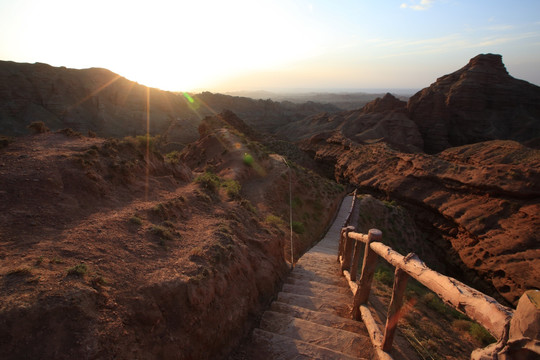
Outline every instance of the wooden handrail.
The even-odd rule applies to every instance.
[[[501,342],[506,342],[508,338],[508,330],[514,311],[500,304],[494,299],[462,283],[455,279],[441,274],[429,268],[413,253],[403,256],[381,242],[382,234],[380,230],[370,229],[368,235],[354,232],[354,227],[349,226],[342,228],[338,253],[338,260],[341,264],[342,272],[347,279],[354,295],[352,318],[358,320],[362,319],[367,328],[379,359],[392,359],[388,353],[391,349],[394,335],[398,322],[407,280],[410,276],[415,279],[437,294],[443,301],[482,325]],[[380,257],[396,268],[391,302],[388,311],[384,334],[380,330],[375,323],[368,307],[366,307],[377,260]],[[360,280],[358,285],[355,280],[358,269],[358,262],[360,247],[359,242],[364,243],[364,258]]]

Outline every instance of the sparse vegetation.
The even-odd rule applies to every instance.
[[[168,153],[165,155],[165,160],[166,162],[174,165],[178,163],[180,159],[180,153],[177,151],[173,151]]]
[[[496,341],[496,340],[485,328],[480,325],[476,323],[472,323],[470,328],[469,331],[471,335],[485,346]]]
[[[143,224],[143,222],[141,218],[136,215],[132,215],[134,216],[130,217],[129,222],[131,223],[139,226]]]
[[[36,134],[45,133],[50,131],[43,121],[35,121],[37,122],[33,122],[26,127]]]
[[[61,264],[65,262],[60,258],[56,257],[55,257],[54,257],[48,261],[52,264]]]
[[[286,224],[284,220],[278,216],[272,214],[268,214],[265,219],[266,223],[273,225],[277,227],[284,226],[286,226]]]
[[[227,180],[223,181],[221,186],[225,189],[228,196],[232,199],[236,199],[240,198],[240,194],[241,186],[239,182],[235,180]]]
[[[156,235],[160,237],[160,239],[167,240],[173,240],[174,236],[169,229],[163,226],[157,225],[153,225],[150,229],[151,232],[155,235]]]
[[[67,269],[68,276],[69,275],[70,275],[82,277],[87,273],[88,269],[87,265],[85,263],[82,263],[75,265],[72,267]]]
[[[235,180],[231,179],[226,180],[221,178],[217,175],[210,171],[206,171],[206,172],[200,175],[195,178],[195,182],[201,185],[205,189],[212,193],[217,193],[220,188],[224,188],[227,195],[232,199],[240,199],[240,194],[241,186],[239,182]]]
[[[305,227],[303,223],[298,221],[293,221],[292,224],[292,229],[295,233],[299,234],[303,234],[305,231]]]
[[[195,178],[195,182],[199,184],[204,188],[214,193],[216,192],[220,185],[220,180],[218,176],[212,172],[206,171],[206,172],[200,175]]]

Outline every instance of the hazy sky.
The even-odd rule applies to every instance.
[[[536,0],[369,0],[245,0],[150,0],[146,1],[128,0],[0,0],[0,59],[21,62],[39,62],[75,68],[104,67],[140,83],[169,90],[200,90],[225,91],[248,90],[334,90],[408,88],[424,88],[441,76],[461,68],[475,55],[488,52],[501,54],[509,72],[515,77],[540,85],[540,1]]]

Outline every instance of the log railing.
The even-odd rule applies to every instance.
[[[392,359],[389,353],[391,349],[394,336],[396,330],[408,278],[412,277],[430,289],[446,303],[469,317],[483,326],[503,344],[508,338],[509,325],[513,314],[513,310],[502,305],[492,298],[450,277],[441,274],[429,268],[413,253],[403,256],[381,242],[382,234],[380,230],[371,229],[367,235],[355,232],[353,226],[345,226],[341,232],[338,254],[338,261],[354,295],[352,317],[357,320],[363,319],[379,359]],[[395,267],[393,290],[384,330],[380,330],[373,317],[367,303],[375,270],[376,263],[379,257]],[[356,277],[360,255],[362,248],[364,249],[361,276],[357,284]]]

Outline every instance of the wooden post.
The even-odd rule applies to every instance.
[[[383,351],[388,352],[391,350],[393,340],[399,319],[402,315],[400,311],[403,303],[403,296],[405,292],[407,282],[409,275],[398,266],[395,271],[392,298],[389,306],[385,328],[382,346]]]
[[[360,316],[359,305],[367,303],[370,292],[371,286],[378,255],[371,249],[370,244],[375,241],[382,241],[382,232],[377,229],[370,229],[368,235],[368,239],[365,245],[364,255],[362,267],[362,271],[358,290],[355,295],[354,298],[352,314],[353,319],[360,320]]]
[[[353,226],[349,226],[344,229],[346,229],[344,237],[344,244],[343,259],[341,265],[341,269],[342,271],[346,270],[350,270],[350,266],[351,262],[353,247],[354,240],[350,238],[349,238],[348,234],[350,231],[354,231],[354,227]]]
[[[352,226],[342,227],[340,234],[340,239],[338,251],[338,255],[337,259],[338,263],[342,260],[344,254],[345,242],[346,236],[345,235],[346,233],[354,231],[356,229]]]
[[[361,250],[361,248],[363,244],[356,240],[354,242],[354,249],[352,262],[350,270],[350,273],[351,281],[356,281],[359,263],[359,258]]]

